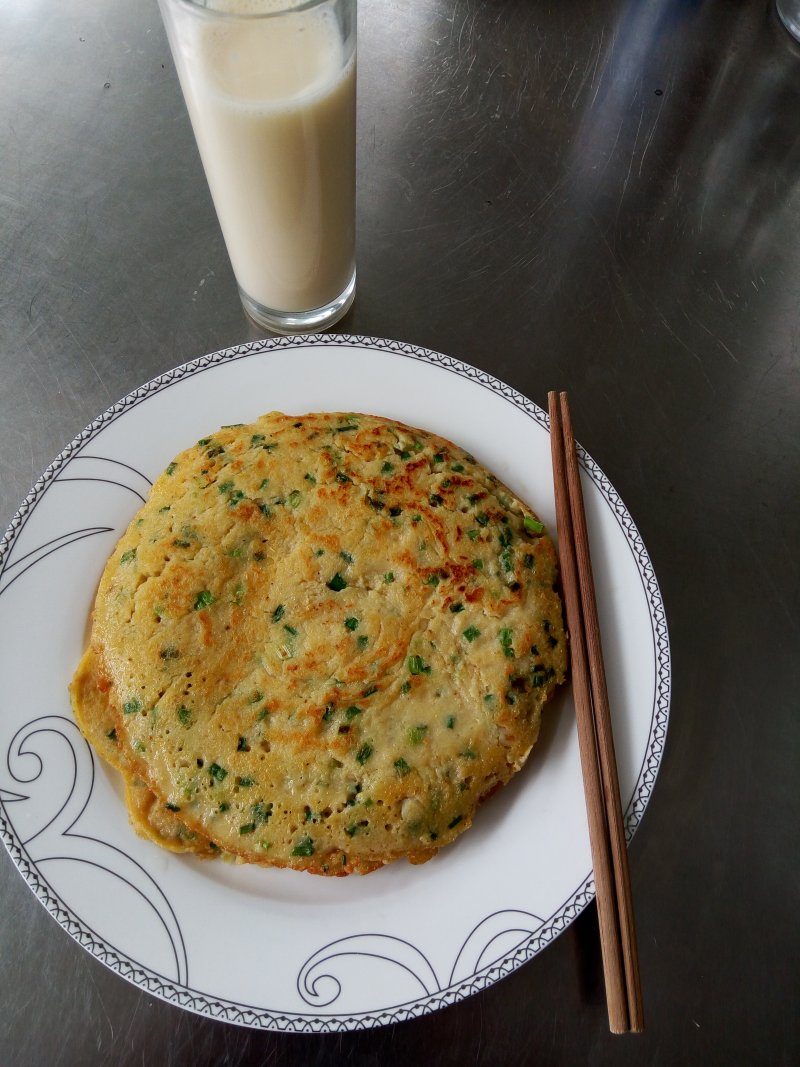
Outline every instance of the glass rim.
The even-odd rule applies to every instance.
[[[281,6],[273,10],[257,12],[241,12],[222,10],[213,6],[214,0],[159,0],[159,3],[183,8],[203,15],[225,19],[248,21],[254,21],[273,18],[302,12],[335,2],[335,0],[290,0],[282,0]],[[357,0],[352,1],[357,4]]]

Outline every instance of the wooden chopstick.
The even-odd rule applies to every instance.
[[[579,470],[567,394],[548,393],[557,522],[563,588],[571,647],[572,674],[578,734],[596,889],[596,897],[610,1030],[615,1033],[643,1030],[643,1009],[630,880],[607,690]]]

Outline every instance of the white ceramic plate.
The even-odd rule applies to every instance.
[[[594,897],[572,697],[565,690],[547,710],[542,735],[524,771],[481,809],[472,830],[423,867],[399,863],[362,878],[326,879],[288,870],[265,870],[176,856],[136,837],[129,827],[118,780],[92,753],[72,720],[66,687],[85,644],[87,616],[104,562],[155,478],[175,453],[224,423],[248,421],[267,411],[353,410],[393,417],[443,434],[472,452],[555,527],[547,419],[532,402],[479,369],[412,345],[358,337],[325,335],[249,343],[204,357],[157,378],[106,411],[69,445],[36,483],[0,544],[0,669],[5,693],[0,718],[0,832],[14,862],[41,902],[77,942],[119,974],[167,1001],[206,1015],[267,1030],[328,1031],[372,1026],[429,1013],[494,983],[543,950]],[[632,834],[651,794],[665,739],[670,693],[669,645],[662,601],[649,558],[627,510],[594,461],[580,452],[627,829]]]

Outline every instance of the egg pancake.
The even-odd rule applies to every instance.
[[[470,826],[480,801],[519,771],[538,735],[542,707],[565,677],[567,657],[554,547],[538,517],[470,454],[434,434],[370,415],[323,413],[295,416],[271,413],[248,425],[226,426],[175,457],[158,480],[105,567],[94,607],[91,645],[126,766],[189,831],[246,861],[329,874],[365,873],[402,856],[420,863]]]

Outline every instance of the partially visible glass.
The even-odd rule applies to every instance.
[[[280,334],[325,329],[348,311],[355,293],[355,157],[357,0],[158,0],[203,165],[245,310],[260,325]]]
[[[776,7],[780,18],[787,30],[800,42],[800,0],[776,0]]]

